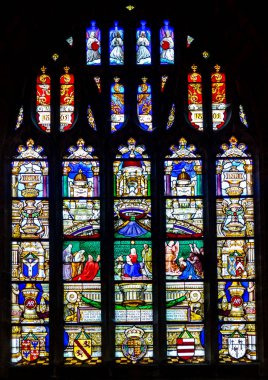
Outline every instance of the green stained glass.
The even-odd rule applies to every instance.
[[[117,280],[127,281],[132,280],[147,280],[152,279],[152,260],[153,254],[151,241],[145,240],[121,240],[114,242],[114,279]],[[135,266],[131,265],[131,258],[135,255]]]

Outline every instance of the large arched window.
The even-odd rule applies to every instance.
[[[5,354],[9,373],[22,374],[32,368],[59,376],[74,375],[83,367],[83,376],[117,375],[135,369],[135,375],[176,376],[178,372],[207,375],[221,371],[255,371],[261,360],[261,330],[257,322],[261,319],[257,270],[260,247],[258,224],[258,150],[244,111],[234,87],[234,80],[216,58],[201,50],[196,40],[180,29],[174,18],[156,21],[134,13],[129,17],[125,16],[106,19],[89,17],[86,22],[76,23],[72,33],[52,56],[48,55],[28,78],[28,84],[14,124],[5,159],[7,177],[7,236],[6,253],[10,275],[5,286],[9,289],[10,307],[5,318],[9,327],[4,335],[10,344]]]

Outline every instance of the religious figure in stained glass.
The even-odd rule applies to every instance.
[[[110,43],[110,64],[113,65],[123,65],[124,63],[124,42],[123,37],[124,39],[124,33],[123,29],[118,27],[118,23],[116,21],[114,24],[114,29],[111,29],[109,33]]]

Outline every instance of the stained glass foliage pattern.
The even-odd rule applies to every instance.
[[[151,48],[152,50],[151,41],[151,31],[146,25],[146,21],[141,21],[141,26],[137,29],[136,34],[136,61],[138,65],[150,65],[151,63]]]
[[[38,75],[36,83],[36,117],[37,123],[40,129],[46,132],[50,132],[51,126],[51,80],[50,76],[46,73],[46,69],[44,66],[41,68],[42,74]]]
[[[60,80],[60,132],[64,132],[68,130],[73,126],[74,118],[74,75],[69,73],[70,68],[67,66],[64,67],[65,74],[61,75]]]
[[[64,366],[89,366],[101,363],[102,359],[102,313],[101,286],[101,257],[100,234],[100,200],[99,159],[94,154],[94,147],[87,145],[83,139],[79,138],[75,146],[70,146],[67,153],[62,162],[63,229],[62,269],[64,312]]]
[[[138,118],[140,125],[141,128],[146,131],[152,131],[153,129],[152,118],[152,93],[151,86],[148,82],[147,84],[147,79],[148,78],[144,77],[142,79],[142,83],[138,86],[137,99],[137,110]]]
[[[245,144],[239,142],[233,135],[228,144],[224,143],[221,147],[222,153],[217,154],[216,169],[216,182],[217,196],[216,203],[217,225],[218,288],[219,352],[219,362],[224,363],[237,362],[241,363],[254,361],[257,357],[256,350],[256,337],[255,330],[256,314],[255,267],[254,238],[254,213],[253,190],[253,162]]]
[[[123,65],[124,63],[124,30],[118,26],[118,22],[114,22],[114,27],[110,29],[109,34],[109,56],[110,64],[113,65]]]
[[[11,321],[12,325],[11,348],[11,364],[15,366],[44,365],[49,365],[49,300],[50,296],[49,281],[49,225],[48,180],[48,164],[46,157],[42,154],[43,148],[35,145],[33,140],[29,139],[25,146],[21,145],[17,148],[18,154],[11,163],[12,173],[11,189],[12,203],[12,236],[11,247],[12,251],[11,260],[12,273],[11,282]]]
[[[168,119],[166,127],[167,130],[171,128],[173,126],[175,119],[175,104],[172,104],[168,118]]]
[[[124,86],[120,83],[119,82],[120,78],[116,77],[115,76],[114,81],[114,82],[111,87],[111,133],[115,132],[119,130],[123,127],[125,119],[125,112],[124,91]]]
[[[22,124],[24,116],[24,110],[22,105],[19,110],[18,117],[17,115],[17,120],[15,130],[17,130]]]
[[[90,105],[88,105],[87,110],[87,120],[90,127],[95,131],[97,130],[96,124],[92,109],[91,109]]]
[[[223,127],[224,127],[227,118],[227,114],[226,109],[227,109],[226,98],[226,81],[225,74],[220,72],[221,67],[219,65],[215,65],[215,72],[211,73],[212,91],[212,112],[213,130],[217,131]]]
[[[175,29],[170,26],[169,25],[169,21],[165,20],[164,22],[164,26],[160,29],[160,64],[174,64],[174,30]]]
[[[86,31],[86,64],[89,65],[100,65],[101,63],[101,33],[100,29],[96,26],[96,22],[95,21],[91,21],[91,25]]]
[[[126,145],[119,146],[119,151],[113,164],[114,182],[114,310],[115,332],[115,351],[116,363],[123,364],[148,364],[153,362],[153,287],[152,283],[153,273],[152,267],[153,259],[153,251],[151,238],[151,185],[150,181],[151,165],[143,145],[137,145],[134,139],[130,138]]]
[[[201,75],[197,71],[197,66],[192,64],[192,73],[188,73],[188,119],[193,127],[198,130],[203,131],[203,104],[202,83],[202,79]]]
[[[174,145],[170,147],[171,154],[167,155],[164,164],[164,187],[166,219],[165,261],[166,283],[166,310],[167,332],[167,363],[190,363],[197,364],[205,361],[204,340],[204,253],[203,234],[202,161],[194,145],[189,145],[185,139],[181,137],[178,146]]]
[[[247,127],[249,126],[248,123],[246,113],[245,114],[244,109],[242,105],[239,105],[239,114],[241,123]]]

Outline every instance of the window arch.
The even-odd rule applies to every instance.
[[[38,278],[36,309],[39,320],[50,302],[53,313],[39,325],[35,322],[27,333],[19,335],[18,330],[23,331],[23,319],[17,321],[15,315],[21,307],[22,301],[13,302],[10,313],[12,349],[9,353],[10,367],[42,366],[46,364],[63,371],[84,367],[100,373],[108,368],[116,373],[125,367],[149,372],[151,367],[176,372],[178,367],[194,370],[204,363],[204,374],[223,365],[246,364],[251,368],[260,361],[257,303],[258,295],[256,263],[258,255],[255,215],[258,204],[256,193],[253,161],[246,148],[254,155],[254,140],[241,119],[241,106],[237,107],[225,79],[226,73],[202,54],[193,38],[180,32],[175,20],[154,22],[150,19],[134,17],[129,23],[123,18],[112,19],[107,23],[97,18],[79,26],[58,58],[42,64],[35,79],[28,78],[35,90],[35,119],[27,110],[22,120],[21,111],[13,128],[26,142],[12,162],[10,176],[13,187],[10,196],[13,207],[9,217],[13,232],[17,227],[17,212],[21,209],[20,222],[23,229],[30,197],[36,220],[49,227],[46,235],[37,238],[9,235],[12,273],[8,283],[15,289],[25,279],[22,275],[27,270],[36,273],[34,249],[50,266],[55,277]],[[34,162],[32,172],[26,168],[27,183],[38,192],[28,196],[16,176],[26,153],[25,160]],[[39,145],[49,146],[45,157],[40,155]],[[43,187],[29,178],[41,176]],[[168,34],[174,47],[163,43]],[[39,328],[50,337],[39,338]],[[40,101],[40,91],[46,90],[45,100]],[[29,258],[24,252],[28,243],[31,250]],[[26,342],[32,358],[26,359]],[[115,46],[121,46],[121,55],[114,52]],[[39,126],[38,132],[30,133],[35,124]],[[29,288],[36,285],[31,275]],[[36,153],[27,157],[29,148]],[[48,183],[47,168],[52,179]],[[122,40],[115,45],[114,37]],[[26,173],[19,171],[21,178]]]

